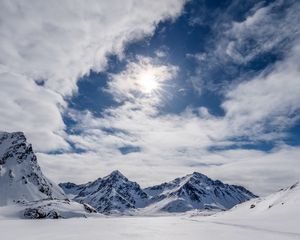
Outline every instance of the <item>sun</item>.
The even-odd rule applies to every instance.
[[[147,72],[142,73],[140,77],[140,79],[141,91],[145,93],[149,94],[158,89],[159,87],[159,82],[157,77],[154,72],[150,71],[145,71]]]

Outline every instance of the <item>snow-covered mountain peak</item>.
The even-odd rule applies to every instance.
[[[193,172],[191,175],[191,177],[197,178],[200,179],[207,179],[209,178],[205,175],[201,173],[197,172]]]
[[[121,181],[127,182],[128,180],[119,170],[115,170],[108,175],[103,178],[104,181],[111,181],[112,183],[123,182]]]
[[[108,176],[114,176],[123,178],[127,178],[118,170],[115,170],[111,172]]]
[[[15,132],[11,133],[5,132],[0,132],[0,157],[3,162],[2,163],[3,165],[6,161],[6,159],[8,159],[13,153],[17,154],[21,151],[15,151],[24,149],[25,146],[26,148],[26,138],[23,132]],[[32,151],[31,146],[29,143],[28,148],[29,148],[28,151]]]
[[[240,186],[225,184],[218,180],[213,180],[203,174],[196,172],[180,178],[177,178],[170,182],[143,189],[151,198],[151,202],[155,205],[157,209],[161,209],[162,211],[175,212],[180,212],[195,209],[214,209],[225,210],[230,208],[235,205],[255,197],[251,192]]]
[[[6,133],[8,132],[1,132],[0,135],[0,206],[19,201],[31,201],[49,198],[57,198],[62,199],[66,198],[63,192],[54,184],[44,176],[37,162],[37,158],[32,148],[31,144],[27,143],[24,133],[20,132]]]
[[[122,213],[128,211],[133,210],[140,207],[144,207],[147,203],[148,199],[147,195],[136,182],[129,181],[120,171],[116,170],[104,177],[88,183],[86,184],[78,185],[70,183],[61,183],[60,185],[69,196],[72,194],[74,195],[74,200],[86,203],[96,208],[99,212],[107,214],[116,213]]]

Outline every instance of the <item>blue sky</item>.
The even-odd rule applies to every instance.
[[[299,73],[300,39],[299,35],[300,5],[297,1],[207,1],[166,0],[161,3],[149,1],[129,1],[120,5],[117,1],[99,3],[91,0],[90,4],[70,6],[69,1],[39,4],[35,3],[30,7],[17,1],[3,2],[1,18],[4,24],[1,28],[1,71],[0,80],[3,87],[0,91],[2,98],[0,124],[2,131],[24,131],[38,152],[40,162],[46,173],[57,181],[74,181],[78,183],[91,180],[116,169],[146,186],[168,180],[194,171],[199,171],[231,183],[242,184],[259,194],[265,194],[298,180],[300,165],[300,84]],[[42,17],[38,12],[46,12]],[[254,184],[252,178],[258,179]]]

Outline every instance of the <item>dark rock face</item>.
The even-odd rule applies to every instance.
[[[84,209],[89,213],[97,213],[97,212],[94,208],[89,205],[85,203],[83,203]]]
[[[61,218],[61,217],[58,212],[54,211],[56,210],[51,210],[47,211],[43,208],[42,207],[39,207],[35,208],[26,208],[24,211],[24,218],[31,219],[41,219],[45,218],[52,219],[56,219]]]

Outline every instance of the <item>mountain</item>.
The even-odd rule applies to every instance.
[[[81,185],[77,185],[70,183],[63,183],[59,185],[68,193],[71,194],[77,193],[77,196],[73,197],[75,201],[86,203],[90,205],[95,208],[98,212],[106,214],[121,213],[129,212],[138,208],[142,208],[146,206],[148,202],[148,196],[141,188],[136,182],[129,181],[123,174],[116,170],[107,176],[101,179],[102,178],[97,179],[96,181]]]
[[[85,184],[78,185],[69,182],[59,184],[68,196],[73,196],[75,201],[86,203],[92,206],[98,211],[105,214],[133,212],[131,210],[139,209],[141,213],[172,212],[183,212],[195,209],[199,209],[213,211],[217,211],[229,209],[235,205],[256,197],[255,195],[243,187],[234,185],[225,184],[218,180],[215,181],[202,174],[196,172],[181,178],[177,178],[173,181],[155,186],[142,189],[137,183],[129,181],[125,176],[118,171],[113,171],[110,175]]]
[[[194,173],[174,180],[170,182],[143,189],[152,198],[150,199],[151,209],[169,212],[185,212],[193,209],[218,210],[227,210],[238,204],[246,201],[257,196],[252,193],[243,187],[235,185],[231,185],[225,184],[218,180],[215,181],[200,173],[194,172]]]
[[[66,197],[62,190],[52,182],[44,176],[37,162],[37,158],[33,151],[31,144],[28,144],[24,135],[22,132],[16,132],[12,133],[2,132],[0,135],[0,206],[20,201],[33,201],[43,199],[64,199]]]
[[[39,165],[38,166],[37,158],[32,148],[31,144],[27,143],[24,133],[20,132],[6,133],[8,132],[0,132],[0,207],[3,209],[9,209],[8,213],[27,218],[64,218],[76,216],[80,216],[84,217],[88,213],[95,212],[95,210],[88,205],[84,205],[68,200],[64,192],[54,183],[44,176]]]

